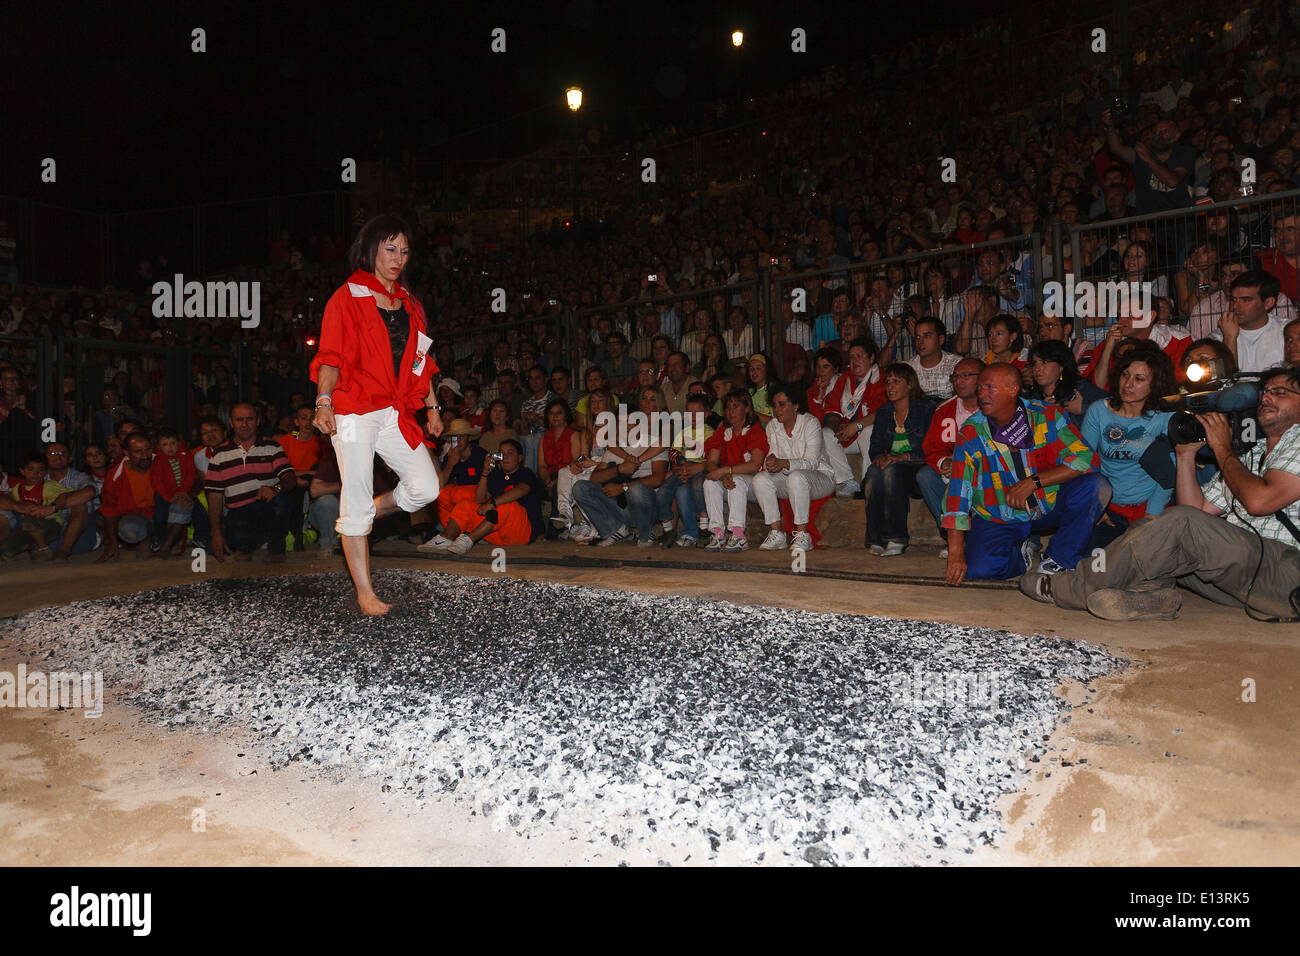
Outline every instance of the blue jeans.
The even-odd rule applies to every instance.
[[[1053,534],[1045,554],[1063,568],[1073,569],[1084,556],[1094,527],[1104,507],[1102,491],[1109,492],[1109,485],[1102,482],[1100,473],[1092,472],[1077,477],[1061,486],[1053,509],[1042,517],[1029,521],[1005,523],[989,521],[972,514],[965,542],[968,579],[1002,579],[1016,577],[1026,572],[1019,546],[1032,534]]]
[[[338,519],[339,511],[339,497],[335,494],[328,494],[312,499],[309,506],[308,517],[309,522],[318,532],[318,548],[332,550],[336,541],[335,523]]]
[[[588,480],[583,480],[575,483],[573,487],[573,499],[593,526],[601,538],[608,537],[620,528],[632,524],[632,519],[629,510],[619,506],[616,498],[610,498],[604,492],[604,486]]]
[[[905,543],[909,542],[908,521],[911,494],[918,489],[917,472],[924,466],[906,462],[896,462],[882,470],[872,463],[865,476],[864,483],[869,489],[866,499],[866,545],[872,545],[895,541]]]
[[[657,519],[661,521],[671,520],[673,516],[672,507],[675,501],[682,524],[681,533],[683,537],[693,539],[698,536],[698,518],[705,510],[703,491],[704,472],[702,471],[685,482],[672,473],[657,490]]]
[[[126,544],[139,544],[147,539],[151,541],[159,539],[159,535],[165,530],[165,525],[159,526],[147,516],[140,514],[127,514],[121,516],[118,521],[118,537],[120,542]]]
[[[266,543],[271,554],[284,554],[286,547],[285,539],[291,528],[292,504],[289,495],[279,494],[267,501],[256,500],[237,508],[230,509],[225,516],[225,539],[232,550],[250,554]]]
[[[540,445],[544,436],[544,432],[524,434],[520,439],[524,450],[524,463],[527,468],[535,473],[537,472]]]
[[[917,472],[916,479],[925,503],[941,528],[941,521],[944,510],[944,503],[949,481],[933,468],[927,465]]]

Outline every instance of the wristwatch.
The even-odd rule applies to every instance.
[[[624,494],[628,493],[630,486],[629,482],[622,485],[622,490]]]
[[[1040,477],[1036,472],[1030,476],[1033,481],[1038,489],[1038,490],[1042,491],[1044,487]]]

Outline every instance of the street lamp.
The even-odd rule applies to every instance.
[[[738,29],[732,32],[731,37],[731,41],[734,47],[738,48],[741,47],[744,41],[744,32]]]
[[[573,198],[573,207],[572,218],[575,223],[578,217],[579,205],[579,198],[577,180],[578,154],[578,140],[577,113],[582,104],[583,92],[581,88],[576,86],[572,86],[565,89],[566,103],[573,117],[572,124],[573,149],[571,182]]]

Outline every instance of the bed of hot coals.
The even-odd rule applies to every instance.
[[[167,725],[246,730],[251,748],[278,770],[292,763],[373,777],[376,787],[417,801],[450,800],[524,836],[554,830],[636,858],[670,864],[707,861],[898,864],[959,862],[1000,836],[999,796],[1018,787],[1067,705],[1053,690],[1068,681],[1087,682],[1122,663],[1090,645],[944,624],[790,610],[497,578],[480,579],[433,572],[386,571],[375,573],[377,589],[395,608],[385,619],[364,619],[355,609],[344,574],[213,581],[43,610],[2,622],[19,648],[47,669],[101,670],[118,697]]]

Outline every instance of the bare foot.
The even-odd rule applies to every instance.
[[[358,603],[363,614],[370,616],[380,616],[387,613],[391,609],[390,605],[379,600],[377,596],[372,594],[366,597],[358,596]]]
[[[61,549],[53,554],[52,560],[59,563],[70,563],[70,553]]]

